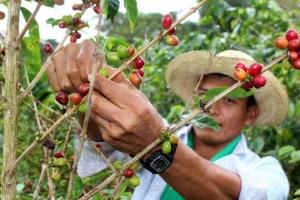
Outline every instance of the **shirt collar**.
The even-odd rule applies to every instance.
[[[241,133],[241,139],[231,154],[232,155],[241,155],[246,154],[247,150],[248,151],[250,150],[248,149],[246,139],[243,133]],[[193,125],[191,124],[187,126],[185,126],[179,129],[176,133],[176,134],[182,142],[183,141],[186,145],[188,141],[188,134],[192,129]]]

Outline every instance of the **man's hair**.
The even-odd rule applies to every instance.
[[[247,108],[252,107],[250,106],[256,105],[256,101],[254,95],[252,95],[248,97],[247,100]],[[230,76],[219,73],[212,73],[210,74],[206,74],[205,76],[209,75],[213,75],[218,77],[221,78],[229,78],[236,82],[236,80],[231,77]]]

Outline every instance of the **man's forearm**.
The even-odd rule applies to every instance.
[[[181,142],[179,142],[172,165],[164,172],[161,175],[167,183],[171,185],[177,192],[187,199],[238,199],[241,187],[241,181],[238,175],[232,172],[213,164],[199,156],[198,154]]]

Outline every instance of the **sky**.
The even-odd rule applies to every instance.
[[[65,0],[65,5],[61,6],[55,6],[54,8],[50,8],[42,6],[36,18],[40,27],[40,35],[42,40],[51,39],[61,40],[63,38],[65,31],[57,27],[53,27],[45,22],[49,18],[59,18],[64,15],[75,13],[71,8],[74,3],[81,3],[81,0]],[[138,8],[139,12],[146,13],[153,13],[158,12],[163,14],[167,14],[173,11],[178,12],[179,17],[186,13],[190,8],[196,4],[196,0],[137,0]],[[95,13],[91,9],[84,15],[83,20],[88,21],[90,26],[88,29],[86,27],[82,32],[82,39],[87,38],[92,35],[95,35],[95,26],[97,22],[95,18]],[[35,2],[22,1],[22,6],[32,11],[33,11],[37,3]],[[5,33],[6,27],[6,20],[0,20],[0,31],[3,36]],[[200,16],[196,13],[195,13],[185,20],[197,21]],[[120,0],[120,12],[125,13],[125,9],[123,5],[123,0]],[[20,23],[20,29],[25,26],[25,21],[22,19]],[[7,14],[6,8],[2,5],[0,5],[0,10],[5,12]]]

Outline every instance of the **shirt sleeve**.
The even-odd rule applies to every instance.
[[[100,156],[93,148],[89,143],[88,141],[84,141],[83,147],[79,160],[77,167],[77,174],[82,178],[84,178],[95,174],[102,170],[106,169],[108,164],[103,160],[102,160]],[[125,160],[130,158],[128,155],[122,152],[115,150],[112,146],[105,142],[92,142],[95,144],[101,144],[102,148],[102,150],[105,155],[109,160],[112,164],[115,160],[127,161]],[[74,144],[75,152],[79,147],[79,137],[75,137],[74,140]]]
[[[241,179],[241,189],[239,197],[239,200],[286,200],[288,196],[289,190],[289,183],[287,178],[279,162],[275,158],[271,157],[265,157],[258,160],[254,164],[246,165],[244,162],[240,161],[238,157],[235,156],[231,157],[231,163],[229,168],[239,175]]]

